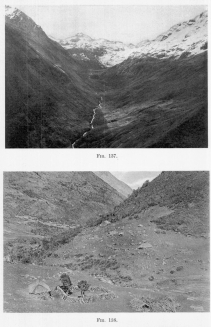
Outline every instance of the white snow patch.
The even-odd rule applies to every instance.
[[[53,66],[62,72],[66,75],[67,75],[65,71],[60,67],[61,66],[56,64]]]
[[[18,9],[14,7],[9,6],[5,6],[5,15],[11,19],[13,19],[15,17],[20,15],[21,13],[22,12]]]
[[[185,51],[189,55],[194,55],[206,51],[206,49],[200,49],[206,43],[208,38],[207,18],[208,14],[206,10],[205,12],[188,21],[174,25],[167,31],[161,34],[156,38],[152,40],[146,40],[142,41],[136,45],[123,43],[118,41],[109,41],[101,38],[95,40],[86,35],[79,33],[73,36],[60,41],[60,44],[66,49],[79,48],[91,51],[100,50],[102,51],[102,55],[94,55],[104,66],[113,66],[120,63],[129,57],[134,58],[139,58],[147,56],[165,58],[173,56],[178,59]],[[81,58],[85,59],[84,54],[81,52]]]

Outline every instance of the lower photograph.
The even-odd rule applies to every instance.
[[[4,216],[4,312],[67,312],[208,312],[210,307],[210,283],[209,198],[209,171],[115,171],[109,172],[99,171],[37,172],[4,172],[3,194]]]

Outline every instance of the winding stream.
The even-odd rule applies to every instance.
[[[82,137],[78,138],[72,145],[72,148],[75,148],[75,144],[82,138],[86,136],[90,131],[91,130],[95,128],[94,127],[93,125],[96,114],[97,109],[101,109],[102,107],[102,102],[103,100],[101,96],[101,100],[98,106],[98,108],[97,106],[94,110],[93,108],[93,115],[92,119],[90,123],[90,130],[83,133]]]

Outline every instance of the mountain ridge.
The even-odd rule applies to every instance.
[[[185,55],[189,56],[206,51],[207,37],[207,22],[208,12],[204,10],[204,12],[187,21],[173,25],[170,29],[162,33],[152,40],[143,40],[135,45],[131,43],[130,44],[119,41],[111,41],[104,39],[94,39],[83,33],[78,33],[75,35],[63,39],[59,39],[58,42],[70,53],[77,55],[74,51],[74,49],[86,50],[94,53],[97,60],[107,67],[113,66],[122,62],[128,58],[140,58],[148,56],[158,58],[164,58],[174,57],[175,59]]]
[[[98,104],[98,97],[93,88],[94,83],[85,78],[86,70],[82,62],[69,56],[67,52],[56,42],[51,40],[36,23],[26,15],[20,11],[15,9],[6,18],[5,34],[6,32],[5,45],[6,101],[6,147],[20,148],[31,147],[70,147],[81,130],[87,131],[93,112],[93,108]]]
[[[132,189],[128,185],[117,178],[111,173],[102,171],[94,171],[95,174],[102,179],[111,186],[113,187],[121,194],[125,197],[127,197],[132,193]]]
[[[32,34],[34,38],[35,36],[42,37],[47,37],[46,33],[43,30],[40,25],[37,25],[30,17],[20,10],[18,8],[9,6],[5,6],[5,17],[6,23],[12,24],[13,25],[17,28],[23,31],[27,34]]]

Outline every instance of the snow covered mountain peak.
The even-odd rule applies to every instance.
[[[89,37],[89,36],[85,34],[80,32],[80,33],[75,34],[75,36],[82,38],[87,38],[91,39],[91,37]]]
[[[198,54],[207,50],[207,22],[208,12],[206,10],[194,18],[184,22],[179,23],[173,26],[167,31],[161,34],[152,40],[144,40],[135,45],[131,44],[125,44],[119,41],[111,41],[104,39],[94,39],[82,33],[79,33],[73,36],[60,41],[60,44],[71,53],[72,53],[74,49],[78,51],[81,50],[90,52],[97,58],[99,62],[105,66],[112,66],[120,63],[129,57],[133,58],[152,57],[159,58],[161,59],[171,57],[175,59],[179,58],[182,56],[189,56]]]
[[[46,35],[40,26],[35,23],[32,19],[23,12],[20,10],[14,7],[9,6],[5,6],[5,19],[6,23],[12,26],[17,29],[19,29],[23,31],[28,34],[33,34],[34,36],[38,36],[40,37]]]
[[[22,12],[18,9],[17,8],[6,5],[5,8],[5,15],[11,19],[15,18],[15,16],[19,16],[21,13]]]
[[[191,19],[188,21],[183,22],[175,25],[170,28],[167,32],[160,35],[154,40],[157,41],[162,41],[172,37],[173,36],[175,38],[179,36],[180,36],[179,33],[183,34],[187,32],[192,32],[190,33],[195,34],[197,29],[202,29],[204,26],[206,29],[207,25],[207,19],[208,15],[206,10],[205,12],[204,12],[197,16],[193,19]]]
[[[89,36],[83,33],[78,33],[73,36],[66,38],[65,40],[72,42],[87,42],[85,41],[91,42],[93,39]]]
[[[97,58],[98,61],[105,66],[112,66],[119,62],[123,61],[128,55],[128,50],[130,54],[132,49],[136,47],[132,44],[125,44],[120,41],[110,41],[103,38],[94,39],[89,36],[82,33],[78,33],[75,35],[58,41],[67,51],[68,49],[71,54],[73,49],[77,50],[81,49],[84,51],[89,52],[89,54]],[[121,59],[117,59],[119,52],[123,52],[124,55],[121,54]],[[85,61],[85,57],[82,56],[81,59]],[[78,51],[77,54],[78,57]]]
[[[207,47],[208,31],[207,24],[207,20],[208,14],[206,10],[199,15],[194,18],[184,22],[177,24],[173,26],[166,32],[161,34],[153,40],[139,43],[137,47],[136,53],[132,53],[131,57],[139,57],[139,58],[148,56],[161,58],[174,57],[175,59],[181,57],[181,55],[185,56],[189,56],[198,54],[204,51],[206,51]]]

